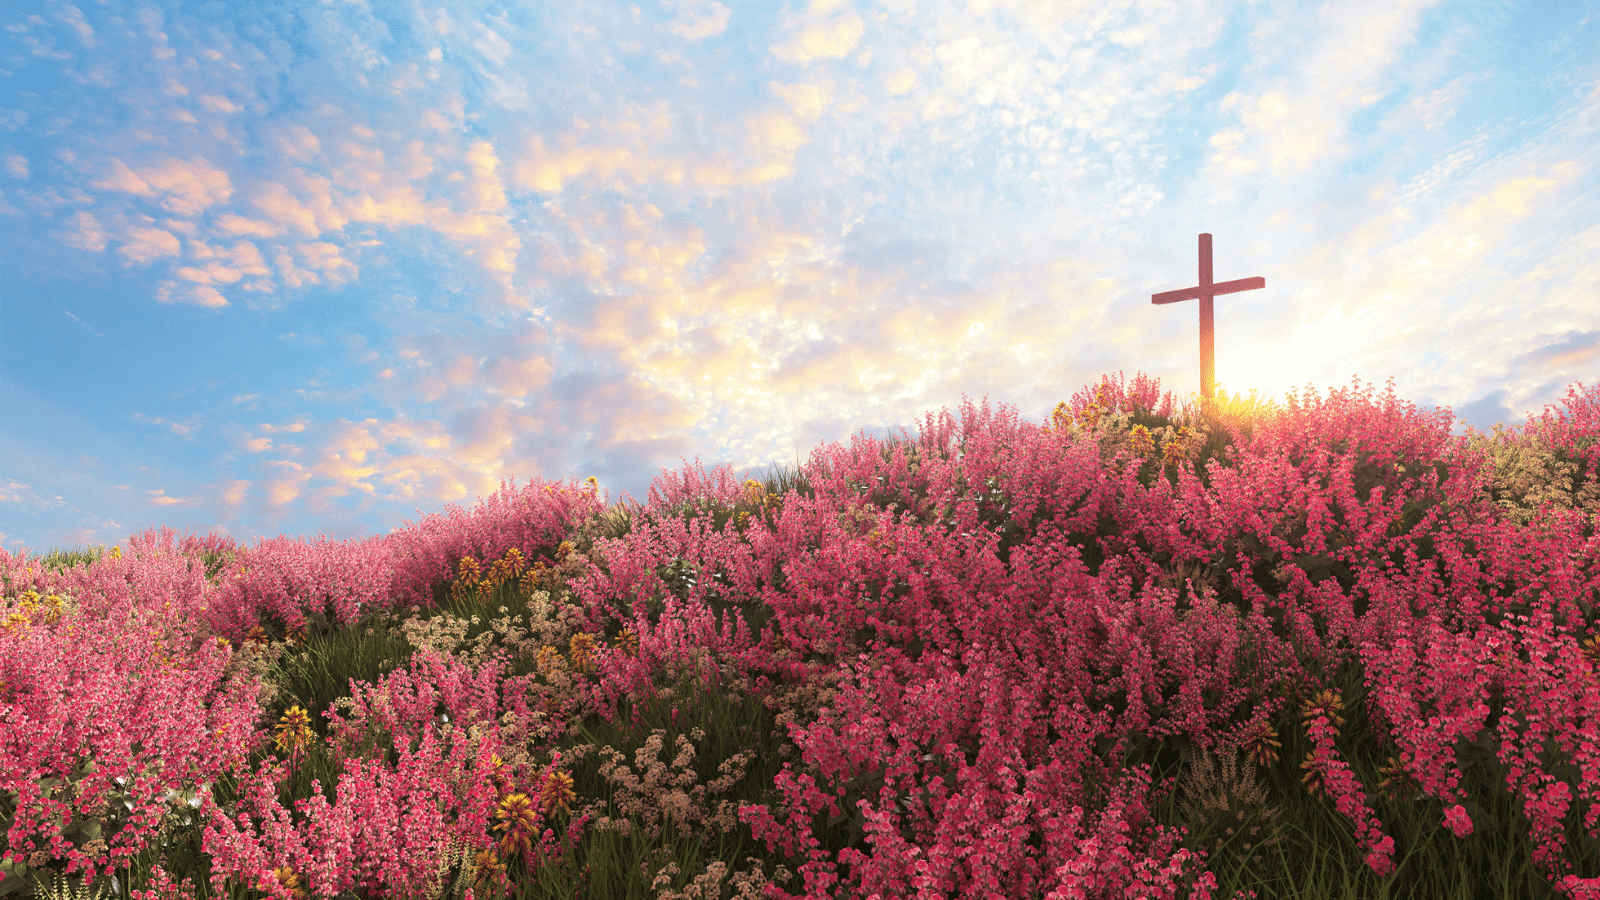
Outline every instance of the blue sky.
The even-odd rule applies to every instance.
[[[967,398],[1014,405],[1031,422],[1103,375],[1147,373],[1182,400],[1199,392],[1196,301],[1154,307],[1150,294],[1196,284],[1196,235],[1213,233],[1216,281],[1264,276],[1266,289],[1216,298],[1216,379],[1223,390],[1271,397],[1369,384],[1425,409],[1452,407],[1458,433],[1520,423],[1600,375],[1600,68],[1600,2],[1073,2],[555,3],[23,3],[0,10],[0,546],[11,552],[118,543],[151,526],[253,537],[364,538],[490,495],[505,481],[599,479],[606,503],[646,499],[653,478],[699,460],[759,474],[861,431],[883,437]]]

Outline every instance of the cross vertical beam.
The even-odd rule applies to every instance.
[[[1153,294],[1152,304],[1159,305],[1199,298],[1199,334],[1202,396],[1209,399],[1214,397],[1215,382],[1214,367],[1214,314],[1213,297],[1220,295],[1265,288],[1265,279],[1260,276],[1213,284],[1212,237],[1211,233],[1200,233],[1198,244],[1199,284],[1195,287]]]

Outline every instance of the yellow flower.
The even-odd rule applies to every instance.
[[[573,780],[570,774],[563,772],[553,772],[545,777],[541,792],[541,807],[546,817],[550,816],[558,808],[565,812],[569,810],[569,804],[576,799]]]
[[[572,668],[581,673],[586,673],[591,667],[591,655],[595,642],[593,636],[586,633],[581,633],[571,637],[569,644],[569,652]]]
[[[556,670],[565,666],[556,647],[549,645],[544,645],[537,652],[535,659],[536,666],[542,675],[549,677]]]
[[[274,870],[273,875],[279,884],[289,889],[296,900],[304,900],[308,895],[301,885],[299,876],[289,867],[281,867]]]
[[[1335,731],[1344,724],[1344,719],[1338,714],[1338,710],[1342,709],[1342,700],[1338,694],[1327,690],[1323,690],[1310,700],[1301,702],[1302,717],[1308,724],[1319,715],[1326,715]]]
[[[20,613],[14,613],[6,617],[5,621],[0,621],[0,633],[7,633],[14,628],[21,630],[25,630],[29,622],[27,615]]]
[[[1385,796],[1397,801],[1403,799],[1407,801],[1414,799],[1416,791],[1419,787],[1410,773],[1405,771],[1398,759],[1391,755],[1388,760],[1388,764],[1380,768],[1380,772],[1386,776],[1380,784],[1380,790]]]
[[[631,627],[624,627],[618,638],[618,644],[625,656],[634,657],[638,654],[638,637],[633,631]]]
[[[1276,733],[1267,724],[1261,723],[1250,736],[1250,752],[1257,765],[1266,766],[1276,762],[1278,758],[1277,748],[1281,748],[1281,743],[1275,739]]]
[[[281,751],[296,755],[301,751],[312,736],[312,732],[309,728],[309,715],[297,705],[293,705],[285,712],[276,728],[278,735],[275,746]]]
[[[517,793],[502,799],[496,817],[501,821],[491,830],[505,832],[500,843],[500,848],[507,857],[519,850],[525,853],[531,850],[530,835],[535,833],[540,823],[531,801],[525,794]]]
[[[1183,445],[1177,441],[1168,441],[1163,444],[1163,466],[1183,463],[1187,457],[1187,453]]]
[[[1137,425],[1130,430],[1130,445],[1136,456],[1144,457],[1154,450],[1154,442],[1145,426]]]
[[[776,501],[775,497],[770,497],[761,483],[753,479],[747,479],[743,486],[745,493],[744,499],[748,504],[765,507],[769,501]]]
[[[505,763],[497,754],[492,756],[489,767],[490,777],[499,792],[503,794],[509,790],[511,783],[504,769]]]
[[[1058,431],[1063,431],[1068,430],[1070,423],[1070,414],[1068,410],[1068,404],[1064,401],[1060,401],[1051,414],[1051,429]]]
[[[1305,761],[1301,764],[1301,768],[1307,772],[1302,779],[1311,795],[1315,798],[1321,798],[1325,791],[1323,765],[1316,758],[1314,753],[1308,753]]]
[[[486,880],[494,876],[505,872],[505,865],[493,847],[479,851],[475,856],[475,867],[480,873],[480,877]]]

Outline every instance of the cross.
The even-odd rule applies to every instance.
[[[1159,305],[1199,298],[1200,352],[1202,396],[1209,399],[1214,397],[1214,335],[1213,296],[1265,288],[1264,277],[1254,277],[1213,284],[1212,237],[1211,233],[1201,233],[1199,237],[1199,286],[1152,295],[1152,304]]]

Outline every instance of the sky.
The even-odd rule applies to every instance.
[[[1215,281],[1262,276],[1266,288],[1216,298],[1216,381],[1224,392],[1276,399],[1357,387],[1454,414],[1453,435],[1521,424],[1600,375],[1600,0],[1331,0],[1325,3],[1187,0],[684,2],[216,3],[12,0],[0,13],[0,546],[11,553],[117,544],[151,527],[254,538],[366,539],[481,500],[507,483],[599,481],[602,503],[643,502],[662,471],[731,465],[736,477],[794,470],[824,444],[918,432],[924,416],[986,401],[1038,424],[1089,384],[1142,371],[1183,402],[1200,392],[1196,301],[1153,306],[1151,294],[1197,285],[1197,235],[1214,234]]]

